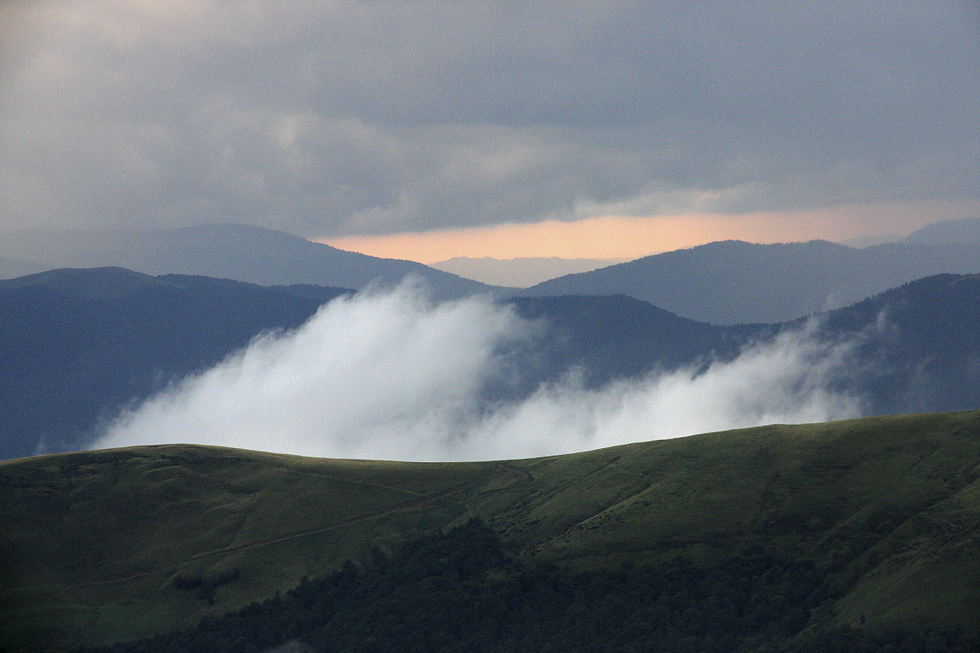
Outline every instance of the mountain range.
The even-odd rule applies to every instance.
[[[62,268],[120,267],[152,275],[173,273],[231,279],[262,285],[308,284],[358,289],[371,285],[392,286],[411,274],[422,279],[438,298],[447,298],[494,290],[489,286],[410,261],[379,258],[338,249],[283,232],[248,225],[224,224],[149,231],[129,230],[26,230],[3,233],[0,247],[0,277],[15,277],[30,272]]]
[[[119,268],[60,269],[0,282],[0,457],[5,458],[82,448],[107,419],[185,376],[209,368],[263,332],[294,329],[311,317],[322,303],[349,291],[310,285],[262,286],[235,281],[183,275],[152,276]],[[657,363],[674,367],[704,355],[733,355],[739,341],[725,330],[687,320],[627,297],[550,299],[524,298],[514,300],[516,311],[527,319],[547,321],[548,332],[536,341],[518,344],[512,357],[521,374],[495,389],[490,401],[520,398],[577,365],[588,371],[587,381],[594,386],[616,377],[641,374]]]
[[[626,259],[570,259],[555,257],[529,257],[503,260],[489,257],[456,257],[430,265],[434,268],[493,285],[525,288],[564,275],[590,271],[626,261]]]
[[[437,298],[453,298],[481,292],[497,296],[626,295],[696,321],[722,325],[782,322],[852,304],[874,294],[920,278],[941,273],[980,274],[980,220],[961,220],[932,224],[903,240],[860,249],[823,241],[763,245],[736,241],[718,242],[641,258],[584,272],[563,275],[521,290],[481,283],[414,262],[380,258],[344,251],[282,232],[242,225],[215,225],[153,231],[33,231],[7,232],[0,241],[0,277],[13,277],[44,270],[71,267],[121,267],[153,275],[173,273],[231,279],[264,285],[310,284],[355,289],[374,285],[392,286],[411,274],[425,282]]]
[[[235,281],[180,275],[151,276],[119,268],[57,270],[0,282],[0,458],[11,458],[84,448],[107,420],[185,376],[206,369],[241,348],[262,332],[294,329],[310,318],[323,303],[352,290],[305,285],[267,287]],[[919,280],[819,316],[811,337],[825,343],[856,342],[848,372],[835,380],[836,388],[860,399],[864,415],[970,409],[980,405],[980,275],[941,275]],[[684,318],[639,300],[622,296],[518,297],[504,300],[519,316],[546,325],[538,338],[512,344],[508,356],[514,371],[504,383],[486,388],[488,402],[517,401],[574,370],[586,388],[599,388],[610,382],[691,366],[701,370],[714,361],[730,361],[755,342],[769,342],[781,333],[805,328],[802,320],[766,325],[717,326]]]
[[[928,225],[916,231],[904,239],[904,242],[938,245],[959,244],[975,244],[980,243],[980,217],[971,219],[947,220]]]
[[[585,273],[567,275],[541,283],[521,292],[533,296],[576,294],[581,295],[626,294],[691,319],[718,324],[759,323],[780,322],[848,305],[885,290],[922,277],[943,273],[980,274],[980,245],[968,244],[935,245],[915,243],[895,243],[857,249],[824,241],[763,245],[734,241],[724,241],[647,257]]]
[[[980,549],[980,274],[950,273],[976,259],[970,224],[949,223],[913,235],[907,242],[858,250],[821,242],[766,246],[726,241],[588,272],[585,280],[634,281],[630,293],[548,295],[542,288],[523,294],[435,275],[437,300],[479,293],[534,325],[531,336],[501,345],[508,372],[481,390],[487,408],[510,405],[572,376],[587,390],[678,370],[695,377],[762,347],[805,342],[840,353],[841,369],[820,383],[858,400],[863,419],[794,426],[774,425],[536,458],[463,463],[410,463],[322,459],[195,445],[166,445],[79,452],[121,411],[225,359],[265,334],[297,330],[326,303],[369,286],[429,274],[415,265],[346,253],[277,232],[230,226],[173,232],[98,234],[62,241],[64,256],[79,267],[37,270],[25,244],[0,251],[0,264],[27,273],[0,281],[0,459],[0,496],[0,651],[209,651],[517,650],[810,651],[976,651],[980,645]],[[655,292],[680,298],[686,284],[688,305],[714,317],[700,320],[635,296]],[[833,306],[842,290],[866,294],[843,306],[820,311],[813,305]],[[940,263],[942,272],[868,289]],[[144,263],[154,273],[95,263]],[[791,316],[766,320],[742,319],[753,314]],[[196,274],[174,273],[175,260]]]

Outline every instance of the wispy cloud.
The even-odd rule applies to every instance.
[[[93,446],[99,448],[140,444],[190,442],[317,456],[415,460],[481,460],[553,454],[760,424],[822,421],[859,415],[859,400],[833,389],[835,380],[848,371],[852,345],[822,343],[807,329],[783,333],[771,341],[750,347],[734,361],[611,383],[599,390],[583,388],[571,371],[563,380],[543,385],[521,400],[490,403],[482,390],[520,372],[511,355],[516,346],[533,345],[542,325],[521,320],[510,309],[479,298],[432,304],[418,287],[409,285],[332,301],[295,332],[262,337],[211,370],[187,379],[118,418]]]

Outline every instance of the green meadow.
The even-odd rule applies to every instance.
[[[875,634],[895,627],[960,629],[976,638],[980,631],[980,411],[871,418],[815,425],[759,427],[536,459],[466,463],[414,463],[319,459],[192,445],[165,445],[32,457],[0,463],[0,646],[10,650],[56,650],[126,641],[195,625],[205,616],[229,613],[340,569],[348,560],[360,563],[479,518],[499,536],[506,554],[527,567],[547,564],[571,571],[618,570],[627,565],[659,565],[682,559],[707,571],[751,549],[788,561],[805,560],[818,570],[827,599],[812,610],[807,628],[847,627]]]

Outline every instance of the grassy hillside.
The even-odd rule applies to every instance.
[[[551,563],[573,570],[619,569],[621,564],[656,564],[681,557],[709,570],[750,548],[816,565],[829,597],[810,620],[877,631],[891,627],[961,626],[980,635],[980,424],[980,412],[864,419],[820,425],[764,427],[531,460],[454,464],[433,464],[327,460],[193,446],[161,446],[45,456],[0,463],[0,557],[4,562],[0,604],[0,631],[9,650],[39,650],[61,645],[117,642],[196,623],[202,615],[226,613],[340,567],[346,559],[366,560],[374,547],[391,552],[405,542],[480,517],[501,537],[506,553],[527,564]]]

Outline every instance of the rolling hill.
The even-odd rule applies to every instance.
[[[965,244],[941,246],[918,243],[897,243],[857,249],[824,241],[763,245],[734,241],[724,241],[647,257],[589,272],[558,277],[521,292],[524,296],[623,294],[645,301],[683,317],[714,324],[777,323],[852,304],[869,296],[918,278],[943,273],[972,274],[980,272],[980,245]]]
[[[172,273],[230,279],[263,285],[307,284],[356,289],[364,288],[370,284],[394,285],[410,274],[423,279],[437,297],[446,298],[491,291],[492,287],[410,261],[379,258],[341,250],[280,231],[245,225],[227,224],[198,226],[152,231],[111,231],[83,230],[15,231],[4,233],[0,243],[0,257],[10,257],[21,261],[8,278],[20,274],[26,262],[49,269],[67,268],[120,267],[152,275]]]
[[[182,445],[147,447],[42,456],[0,463],[0,518],[4,572],[0,589],[0,647],[26,651],[104,645],[188,627],[211,614],[205,629],[181,635],[185,643],[212,637],[205,650],[248,650],[250,628],[278,640],[328,636],[334,623],[342,632],[405,633],[404,615],[425,605],[468,605],[479,597],[499,597],[473,614],[507,614],[528,627],[522,636],[473,616],[460,630],[492,638],[475,650],[517,647],[515,637],[535,636],[557,651],[562,633],[594,632],[577,643],[612,650],[602,633],[625,633],[635,644],[678,632],[671,650],[820,650],[877,650],[869,644],[882,637],[905,650],[971,650],[980,634],[980,411],[876,418],[816,425],[763,427],[538,459],[465,463],[403,463],[318,459]],[[367,596],[392,623],[331,620]],[[331,587],[350,587],[339,605],[323,602],[317,616],[298,605],[304,596],[326,596]],[[236,633],[242,648],[223,649],[217,633]],[[457,627],[437,619],[428,636]],[[477,517],[490,529],[458,531]],[[288,609],[303,617],[299,622],[285,619]],[[265,604],[236,612],[256,600]]]

